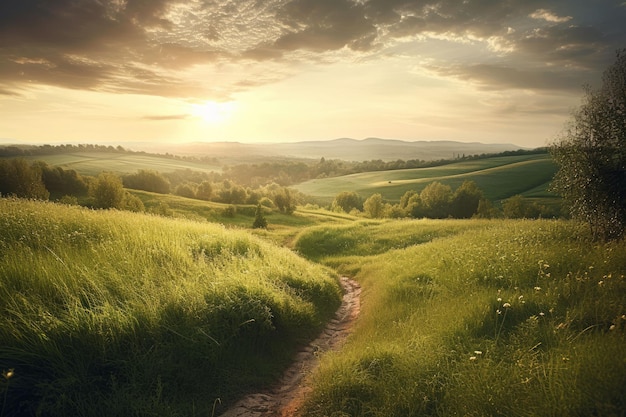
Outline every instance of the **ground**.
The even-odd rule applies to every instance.
[[[311,389],[307,378],[318,365],[319,361],[319,355],[326,351],[339,349],[352,329],[352,326],[360,311],[360,286],[356,281],[343,276],[340,281],[344,291],[342,302],[333,319],[327,325],[321,335],[298,352],[293,362],[276,385],[265,391],[251,394],[245,397],[224,413],[220,417],[288,417],[297,416],[300,407]]]

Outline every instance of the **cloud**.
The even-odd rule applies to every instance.
[[[141,118],[145,120],[158,121],[179,120],[184,120],[190,118],[191,116],[187,114],[177,114],[173,115],[148,115]]]
[[[124,92],[166,96],[189,97],[218,94],[214,79],[189,78],[191,69],[209,65],[218,67],[227,62],[244,68],[252,62],[278,62],[287,67],[298,62],[328,62],[346,55],[350,57],[383,56],[386,49],[410,39],[447,39],[451,42],[491,43],[493,53],[506,56],[511,67],[519,60],[533,63],[539,68],[547,63],[560,66],[562,72],[586,70],[598,72],[612,60],[614,50],[626,44],[623,22],[626,18],[626,11],[621,0],[608,0],[601,2],[571,2],[567,0],[465,0],[110,0],[106,1],[84,0],[16,0],[0,2],[0,94],[7,94],[41,84],[77,89]],[[226,88],[240,89],[260,84],[242,71],[238,79],[225,83],[219,93],[223,98]],[[527,84],[544,85],[524,72]],[[459,77],[461,73],[453,71],[450,76]],[[451,55],[450,63],[459,59]],[[498,81],[495,85],[509,85]]]
[[[571,16],[560,17],[554,14],[550,11],[546,9],[538,9],[529,15],[529,16],[534,19],[544,20],[550,22],[559,23],[563,23],[572,20]]]
[[[586,79],[582,73],[565,73],[555,70],[522,69],[499,65],[485,64],[446,66],[431,65],[427,65],[427,69],[440,76],[451,77],[471,83],[484,90],[522,89],[535,90],[568,90],[579,91]]]

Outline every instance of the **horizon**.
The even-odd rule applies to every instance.
[[[439,141],[511,144],[525,148],[545,147],[559,135],[584,96],[583,85],[598,86],[604,70],[614,61],[616,50],[626,47],[626,3],[620,0],[571,4],[568,0],[503,2],[436,0],[271,0],[263,2],[157,0],[143,5],[134,0],[95,2],[84,0],[61,0],[48,4],[30,1],[0,6],[0,139],[14,144],[59,144],[68,143],[172,145],[192,142],[262,144],[377,138],[410,142]]]
[[[219,141],[221,140],[209,141],[169,142],[160,143],[159,145],[183,146],[188,145],[205,145],[218,144],[263,146],[266,145],[296,145],[308,143],[326,143],[342,141],[362,142],[371,141],[377,141],[400,142],[410,144],[422,143],[427,144],[450,143],[456,143],[466,145],[501,145],[517,147],[522,150],[531,150],[544,147],[545,146],[533,147],[526,147],[513,143],[488,143],[475,141],[435,140],[419,139],[421,140],[409,140],[390,138],[367,137],[363,138],[357,138],[341,137],[330,139],[272,142]],[[121,146],[128,150],[133,150],[126,147],[136,145],[147,146],[151,143],[140,141],[111,141],[93,142],[76,140],[76,141],[42,142],[16,141],[8,138],[0,138],[0,146],[55,146],[70,145],[74,146],[83,145],[108,146]]]

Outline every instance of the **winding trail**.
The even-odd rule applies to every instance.
[[[334,317],[326,326],[320,336],[306,346],[297,353],[293,363],[286,371],[278,383],[267,391],[251,394],[245,397],[224,413],[220,417],[290,417],[296,415],[307,394],[312,390],[306,383],[305,377],[311,373],[319,364],[318,355],[323,352],[340,349],[351,330],[352,326],[360,311],[360,299],[361,287],[357,282],[347,277],[341,277],[341,285],[344,291],[342,302]]]

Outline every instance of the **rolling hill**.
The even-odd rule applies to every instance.
[[[293,187],[302,193],[316,197],[325,202],[329,202],[341,191],[354,191],[364,198],[379,192],[386,200],[397,201],[408,190],[420,191],[430,183],[436,181],[449,185],[454,189],[467,180],[473,180],[484,192],[487,198],[495,201],[504,199],[517,194],[525,195],[527,192],[529,197],[550,197],[547,188],[557,168],[547,153],[538,155],[528,155],[497,157],[468,161],[464,161],[436,167],[360,173],[345,176],[310,180]]]

